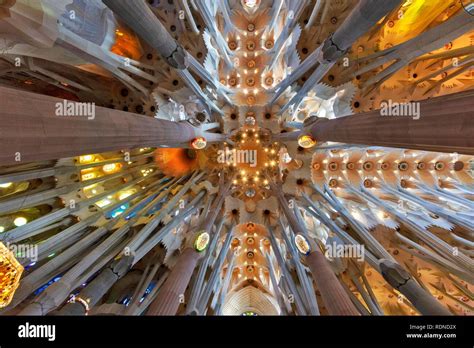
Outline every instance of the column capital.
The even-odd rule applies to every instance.
[[[382,274],[385,279],[390,285],[396,289],[406,284],[411,278],[410,274],[397,263],[386,259],[382,259],[379,264]]]
[[[178,69],[182,70],[187,68],[189,64],[188,61],[187,57],[186,52],[182,46],[178,44],[177,46],[176,44],[176,49],[172,52],[170,56],[166,57],[168,64],[177,69]]]

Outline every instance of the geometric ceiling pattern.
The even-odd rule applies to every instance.
[[[474,121],[474,6],[470,1],[448,0],[302,0],[148,0],[0,0],[0,314],[9,315],[473,315],[474,298]]]

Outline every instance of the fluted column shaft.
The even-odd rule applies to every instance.
[[[295,72],[290,75],[281,83],[278,91],[272,99],[273,102],[279,97],[284,90],[294,82],[311,67],[315,65],[318,60],[320,64],[306,81],[302,87],[298,92],[281,110],[285,110],[292,104],[298,106],[301,101],[314,86],[320,82],[323,77],[331,68],[347,51],[354,43],[354,42],[391,11],[402,1],[400,0],[387,0],[383,1],[375,0],[361,0],[355,6],[349,15],[334,33],[327,38],[316,51],[311,54],[301,65],[300,69],[297,68]]]
[[[229,178],[227,183],[224,185],[221,184],[219,193],[214,202],[207,217],[205,219],[202,229],[210,233],[212,232],[212,227],[214,224],[223,204],[232,184],[232,180]]]
[[[315,250],[305,257],[314,279],[321,294],[322,299],[329,314],[332,315],[360,315],[332,270],[325,257],[319,250]]]
[[[272,191],[276,195],[280,205],[280,207],[283,211],[284,214],[287,219],[289,225],[295,234],[299,234],[301,233],[306,234],[306,231],[303,225],[302,227],[294,214],[292,210],[289,206],[289,202],[286,199],[282,190],[281,183],[270,182],[270,186]]]
[[[323,58],[327,61],[334,61],[344,54],[347,49],[362,35],[368,31],[373,26],[382,18],[392,11],[395,7],[401,3],[401,0],[388,0],[384,1],[374,0],[360,0],[346,19],[330,38],[323,43],[324,49]]]
[[[341,285],[323,254],[315,246],[310,254],[305,257],[312,274],[314,280],[321,293],[322,299],[330,315],[360,315],[354,306]],[[305,233],[304,226],[301,226],[297,218],[288,206],[280,187],[279,184],[271,183],[271,187],[279,199],[281,207],[286,217],[291,228],[295,234]]]
[[[176,314],[194,270],[201,254],[190,248],[186,248],[180,256],[178,261],[170,273],[167,279],[159,291],[157,296],[150,306],[146,314],[147,316],[158,315],[174,315]]]
[[[463,92],[434,98],[420,102],[420,116],[418,120],[408,116],[382,116],[379,110],[342,117],[330,120],[326,119],[319,119],[309,126],[310,134],[319,142],[329,141],[364,145],[416,149],[441,152],[457,152],[463,154],[474,155],[474,123],[471,116],[474,112],[474,90]]]
[[[176,315],[181,300],[180,295],[184,295],[186,289],[199,259],[203,254],[197,252],[191,247],[186,247],[180,256],[178,262],[172,270],[168,278],[164,284],[157,297],[150,306],[147,315]],[[212,233],[212,228],[230,187],[232,181],[230,180],[224,186],[221,185],[219,193],[206,219],[202,224],[201,228],[209,233]]]
[[[210,276],[206,287],[202,290],[202,294],[199,302],[197,306],[198,313],[204,313],[209,299],[218,281],[221,281],[220,276],[224,262],[228,253],[233,234],[232,228],[228,233],[218,256],[214,264],[212,272]]]
[[[187,65],[186,55],[184,50],[170,34],[149,7],[145,1],[113,0],[103,0],[103,3],[108,7],[126,23],[131,28],[152,47],[158,51],[168,64],[177,69],[185,69]]]
[[[382,259],[380,262],[381,273],[385,280],[394,288],[404,294],[417,310],[419,310],[422,315],[452,315],[451,312],[438,302],[430,293],[425,290],[412,278],[410,274],[399,265],[389,260]]]
[[[81,299],[87,302],[90,307],[94,306],[117,281],[120,278],[109,268],[107,268],[101,272],[93,282],[82,291],[81,290],[80,297]],[[80,302],[75,299],[64,306],[58,313],[60,315],[75,315],[77,316],[86,314],[86,309],[84,305]]]
[[[224,140],[223,135],[204,132],[186,122],[173,122],[101,107],[94,107],[95,116],[91,117],[85,116],[56,116],[57,104],[63,104],[64,100],[52,97],[4,87],[0,87],[0,95],[2,102],[2,109],[0,113],[0,165],[6,165],[71,157],[91,153],[97,153],[144,147],[177,146],[184,143],[189,142],[198,136],[205,136],[208,142]]]

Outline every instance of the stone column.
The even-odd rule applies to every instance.
[[[382,18],[388,14],[398,5],[401,3],[401,0],[388,0],[384,1],[374,0],[360,0],[341,25],[323,44],[323,60],[333,62],[341,57],[359,37],[365,33],[372,27]]]
[[[287,220],[289,225],[295,234],[306,234],[306,230],[305,226],[300,225],[300,224],[296,217],[293,213],[292,209],[289,208],[289,203],[286,199],[282,190],[282,183],[278,182],[270,181],[270,186],[272,191],[279,201],[280,207]]]
[[[285,89],[293,83],[300,77],[310,68],[319,62],[320,64],[306,81],[302,87],[298,92],[282,109],[281,113],[285,110],[292,104],[298,106],[302,100],[307,94],[323,77],[331,68],[347,51],[354,43],[354,42],[397,6],[402,0],[360,0],[354,7],[349,15],[333,34],[328,37],[311,55],[307,57],[297,69],[277,86],[278,92],[273,96],[272,102],[278,99]]]
[[[360,314],[355,307],[337,278],[325,257],[319,249],[316,249],[306,256],[306,262],[310,269],[313,277],[321,294],[322,299],[329,314],[332,315],[351,315],[355,316]]]
[[[334,273],[325,257],[318,248],[317,244],[313,241],[308,239],[312,247],[312,251],[309,255],[305,256],[306,262],[311,271],[314,280],[321,293],[321,297],[330,315],[360,315],[354,306]],[[288,206],[287,202],[279,185],[271,182],[272,191],[278,196],[280,203],[280,207],[283,211],[291,228],[295,234],[305,234],[305,227],[301,226],[297,218]]]
[[[167,63],[173,67],[179,69],[185,69],[188,64],[185,51],[169,33],[149,7],[145,1],[113,0],[103,0],[103,3],[108,7],[153,48],[157,50]]]
[[[187,240],[183,251],[177,263],[171,271],[170,274],[160,290],[157,296],[150,306],[146,315],[176,315],[180,304],[180,300],[184,300],[184,294],[199,259],[207,253],[197,252],[193,246],[193,242],[197,234],[191,235],[191,238]],[[226,196],[230,188],[232,181],[229,177],[228,182],[224,184],[224,173],[221,173],[219,192],[209,213],[206,217],[204,222],[196,229],[197,233],[203,230],[212,235],[212,228]]]
[[[197,312],[195,308],[200,295],[202,291],[202,287],[204,283],[206,274],[208,269],[209,262],[211,261],[211,257],[216,247],[221,231],[223,225],[225,221],[224,217],[216,228],[216,230],[210,242],[208,247],[204,258],[199,267],[198,273],[191,292],[189,297],[189,301],[187,302],[186,313],[188,315],[193,313],[196,314]]]
[[[420,102],[419,117],[413,116],[382,116],[381,110],[372,111],[329,120],[321,118],[308,122],[304,130],[308,132],[319,142],[331,141],[354,144],[362,144],[372,146],[381,146],[443,152],[456,152],[462,154],[474,155],[474,123],[471,116],[474,112],[474,90],[433,98]]]
[[[441,305],[432,295],[422,288],[419,285],[415,280],[413,280],[409,273],[403,269],[400,265],[389,260],[382,259],[380,262],[381,273],[385,280],[394,288],[404,294],[417,310],[419,310],[422,315],[453,315],[450,311]]]
[[[129,271],[133,260],[132,256],[126,256],[112,262],[112,264],[100,272],[98,276],[87,285],[79,294],[76,299],[75,297],[63,307],[57,314],[62,315],[87,315],[88,310],[100,301],[103,296],[108,292],[111,287]]]
[[[217,283],[221,281],[220,275],[225,261],[230,248],[230,244],[232,240],[233,234],[233,229],[229,229],[228,233],[218,256],[214,263],[212,271],[206,286],[202,291],[201,297],[196,307],[197,314],[201,314],[205,313],[208,302],[213,290]]]
[[[176,315],[177,312],[180,305],[184,299],[184,294],[199,259],[201,255],[198,252],[191,248],[186,248],[179,257],[177,264],[174,267],[163,285],[159,291],[157,296],[150,306],[146,314],[147,316],[164,315]]]
[[[88,111],[94,114],[80,116],[76,114],[64,117],[64,112],[71,108],[86,110],[81,104],[56,98],[9,88],[0,87],[0,97],[2,101],[2,108],[0,112],[0,165],[8,165],[36,161],[42,161],[75,156],[92,153],[97,153],[144,147],[179,146],[188,142],[199,136],[205,137],[208,142],[224,140],[224,135],[204,132],[186,122],[173,122],[101,107],[92,106]],[[67,110],[58,110],[63,103],[67,103]]]
[[[297,288],[293,278],[289,271],[287,263],[283,257],[273,230],[271,226],[269,225],[267,226],[269,239],[270,241],[275,258],[280,267],[281,274],[280,283],[282,286],[286,283],[288,291],[285,292],[289,295],[293,295],[296,308],[295,315],[307,315],[307,311],[303,303],[300,293]]]

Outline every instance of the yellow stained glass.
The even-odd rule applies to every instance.
[[[19,285],[21,276],[23,271],[23,266],[18,262],[13,254],[4,244],[0,242],[0,308],[6,307],[11,301],[15,292]]]

